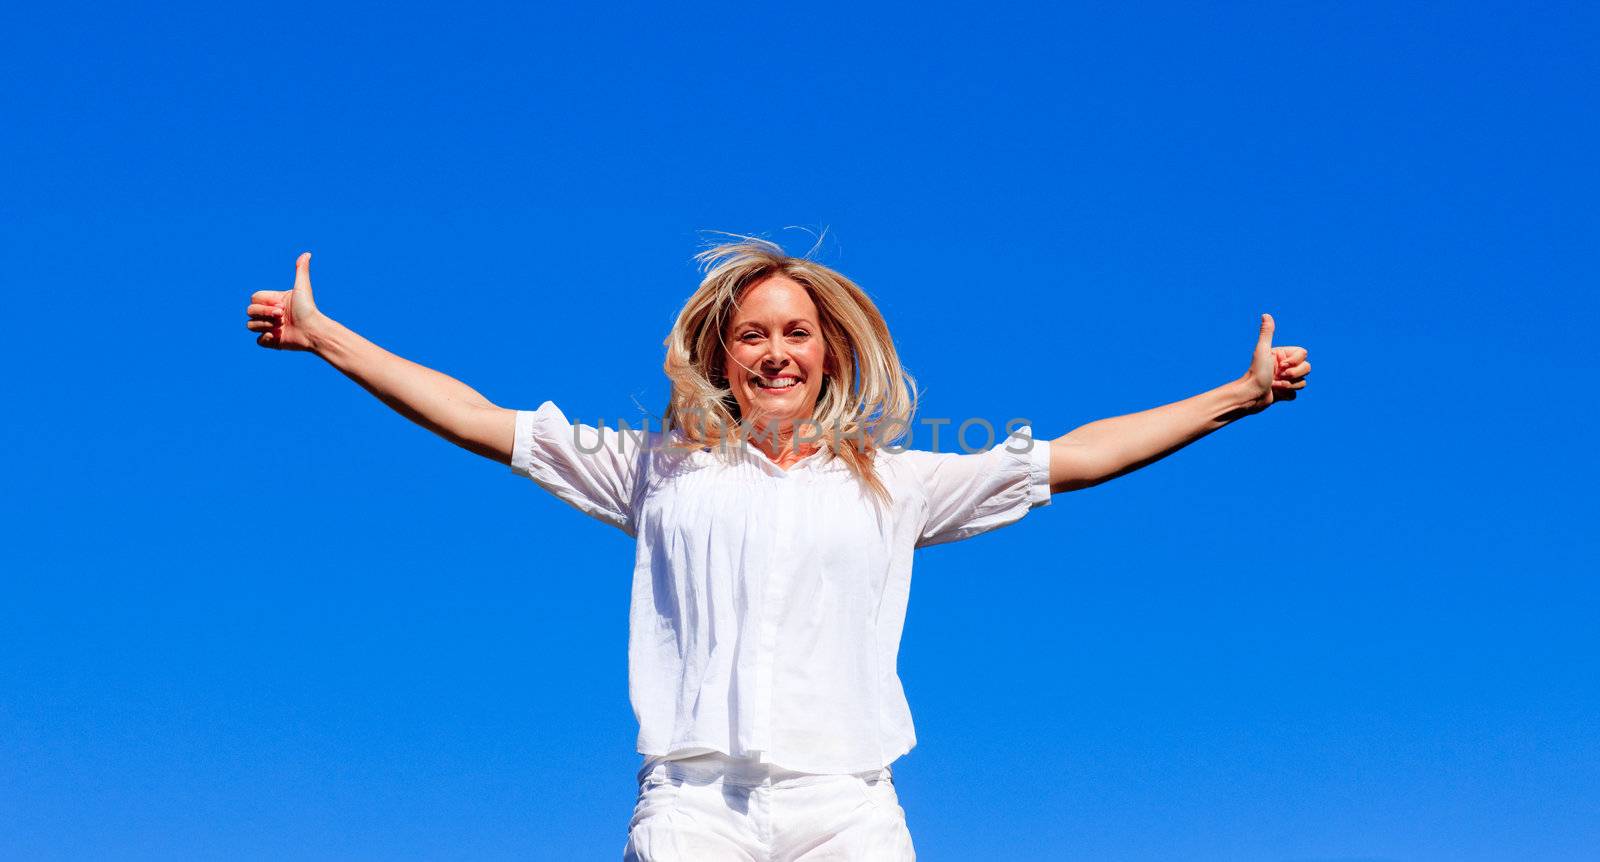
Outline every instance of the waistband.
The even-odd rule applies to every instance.
[[[650,775],[682,780],[695,784],[721,783],[738,786],[797,786],[838,779],[841,774],[820,774],[788,770],[776,764],[762,762],[756,757],[736,757],[721,752],[714,751],[685,758],[667,759],[661,756],[646,756],[636,778],[641,786]],[[889,765],[858,773],[846,773],[869,783],[880,781],[892,782],[892,770]]]

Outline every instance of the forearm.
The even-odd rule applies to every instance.
[[[1061,491],[1093,486],[1155,462],[1251,412],[1260,401],[1260,392],[1244,377],[1180,401],[1136,413],[1102,419],[1082,426],[1052,442],[1051,490]]]
[[[509,463],[514,431],[514,411],[501,408],[461,381],[391,353],[338,322],[324,316],[309,333],[313,351],[346,376],[405,417],[459,446],[504,463]]]

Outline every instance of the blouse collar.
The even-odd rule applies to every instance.
[[[817,450],[797,460],[786,469],[776,463],[758,446],[747,439],[742,441],[745,455],[760,464],[770,472],[781,474],[789,474],[804,468],[819,468],[832,458],[833,454],[827,446],[819,446]]]

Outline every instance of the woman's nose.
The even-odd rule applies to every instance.
[[[768,350],[764,358],[764,362],[769,365],[782,366],[787,360],[786,347],[781,339],[774,339],[768,342]]]

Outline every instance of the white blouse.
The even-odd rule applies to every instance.
[[[908,598],[914,549],[969,537],[1015,522],[1034,507],[1049,504],[1049,446],[1023,427],[991,449],[970,454],[879,450],[874,465],[894,499],[886,508],[854,478],[845,463],[824,449],[783,470],[748,441],[717,450],[666,448],[681,437],[574,424],[548,400],[536,410],[517,412],[511,467],[578,509],[636,537],[629,634],[629,692],[640,730],[636,750],[647,756],[681,756],[713,750],[811,773],[855,773],[884,767],[915,746],[913,723],[896,667]]]

